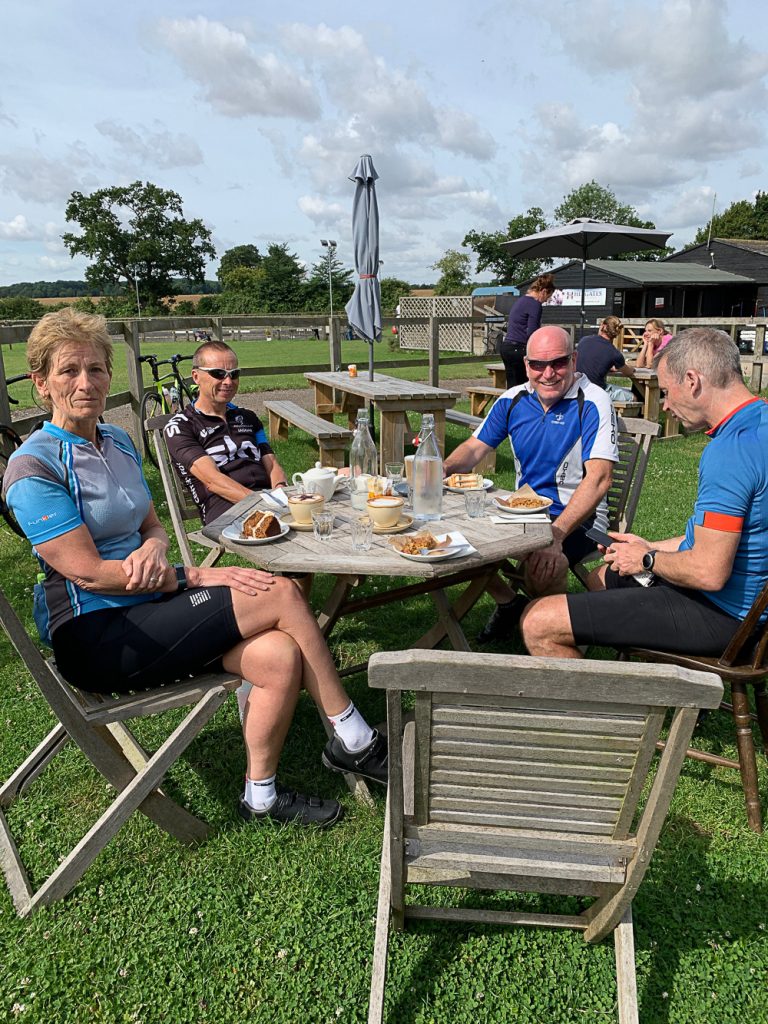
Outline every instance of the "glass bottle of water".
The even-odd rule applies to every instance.
[[[442,512],[443,482],[443,468],[441,455],[434,429],[434,414],[423,414],[420,434],[420,442],[414,458],[412,473],[413,498],[412,502],[414,518],[421,520],[436,520],[441,518]]]
[[[368,412],[362,408],[358,410],[355,430],[350,451],[350,475],[353,479],[362,474],[377,475],[378,460],[376,448],[370,434]]]

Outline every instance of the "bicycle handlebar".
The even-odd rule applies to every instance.
[[[32,379],[29,372],[17,375],[5,379],[6,387],[19,382]],[[9,404],[18,404],[18,400],[9,394],[7,392],[7,397]]]

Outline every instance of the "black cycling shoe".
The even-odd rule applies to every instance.
[[[343,817],[344,809],[336,800],[325,800],[315,796],[306,796],[295,791],[277,787],[277,799],[267,811],[256,811],[241,798],[239,802],[238,812],[243,819],[250,822],[258,820],[271,821],[281,824],[295,823],[301,825],[313,825],[319,828],[330,827]]]
[[[477,643],[485,643],[500,640],[512,640],[521,616],[530,599],[518,593],[512,600],[504,604],[498,604],[477,637]]]
[[[374,729],[374,737],[367,746],[358,751],[351,752],[346,749],[340,739],[335,735],[328,741],[322,755],[322,762],[325,767],[338,772],[354,774],[368,780],[377,782],[386,786],[388,781],[388,746],[386,737]]]

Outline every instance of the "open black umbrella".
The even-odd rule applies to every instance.
[[[352,229],[355,263],[358,279],[352,296],[345,308],[350,325],[357,336],[369,342],[369,376],[373,381],[373,343],[381,338],[382,324],[380,284],[378,279],[379,261],[379,217],[375,183],[378,176],[370,155],[364,154],[360,158],[350,178],[355,184],[352,217]]]
[[[527,236],[501,243],[512,255],[522,258],[549,258],[580,259],[582,263],[581,330],[583,334],[585,318],[586,260],[618,255],[625,252],[656,248],[664,248],[671,232],[620,225],[584,218],[578,218],[565,224]]]

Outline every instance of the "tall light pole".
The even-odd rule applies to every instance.
[[[141,316],[141,311],[139,295],[138,274],[138,267],[133,268],[134,274],[134,279],[136,295],[138,315],[139,319]]]
[[[332,259],[338,243],[335,240],[321,239],[321,245],[327,249],[328,277],[330,305],[330,316],[333,317],[333,301],[332,278]]]

